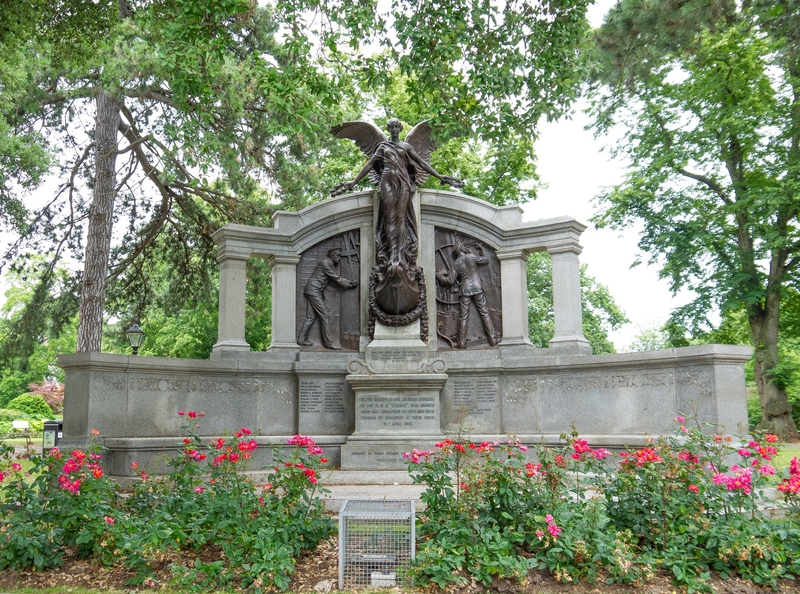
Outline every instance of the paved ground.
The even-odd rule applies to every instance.
[[[329,493],[319,494],[325,503],[327,509],[332,512],[338,512],[346,499],[375,499],[414,500],[417,511],[424,508],[419,500],[420,494],[424,489],[424,485],[414,485],[407,471],[344,471],[336,470],[324,474],[321,478],[323,484]]]

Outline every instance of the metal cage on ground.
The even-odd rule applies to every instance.
[[[365,586],[374,587],[392,587],[405,582],[407,566],[415,555],[415,513],[413,500],[346,500],[339,514],[339,589]]]

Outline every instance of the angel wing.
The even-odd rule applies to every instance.
[[[429,120],[425,120],[413,127],[406,136],[405,142],[411,145],[417,153],[426,163],[430,164],[430,155],[439,147],[431,141],[431,136],[432,128],[430,127]],[[423,185],[430,175],[419,167],[415,165],[416,170],[415,181],[418,186]]]
[[[410,130],[405,139],[405,142],[411,145],[420,157],[430,165],[430,156],[432,152],[438,149],[439,145],[435,144],[431,139],[431,135],[432,129],[430,125],[430,120],[426,120],[419,123]],[[430,175],[424,171],[420,167],[416,166],[416,175],[415,177],[417,185],[422,185]],[[444,140],[460,136],[460,133],[450,133]]]
[[[330,131],[337,138],[354,140],[359,148],[368,158],[372,156],[376,149],[378,144],[387,140],[386,136],[378,127],[371,123],[362,121],[349,121],[333,127]],[[377,171],[371,170],[368,175],[371,182],[376,185],[380,184],[380,175]]]

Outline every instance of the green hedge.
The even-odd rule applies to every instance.
[[[51,408],[46,402],[42,396],[35,394],[24,394],[13,399],[7,404],[7,408],[22,411],[35,418],[42,419],[50,419],[54,414]]]

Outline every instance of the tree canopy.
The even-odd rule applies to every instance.
[[[0,8],[0,213],[4,230],[12,239],[2,255],[17,270],[29,269],[30,254],[48,254],[48,261],[38,263],[39,297],[30,302],[26,320],[38,334],[47,324],[41,307],[55,281],[55,263],[65,259],[76,264],[72,282],[81,284],[77,350],[99,351],[104,321],[116,318],[128,321],[154,305],[176,308],[208,298],[210,269],[214,269],[211,233],[227,222],[268,225],[275,207],[298,208],[322,196],[342,171],[321,165],[347,162],[349,149],[328,136],[330,124],[362,116],[394,84],[416,116],[431,118],[440,135],[461,134],[461,149],[442,152],[442,157],[463,153],[467,136],[485,141],[478,170],[492,174],[471,189],[499,202],[528,198],[513,181],[531,177],[532,136],[540,116],[556,117],[569,107],[585,65],[581,50],[585,41],[587,0],[481,3],[454,0],[396,1],[386,6],[374,2],[279,0],[260,3],[250,0],[32,0]],[[14,356],[29,357],[33,343],[14,338]],[[163,279],[181,277],[164,299]],[[40,185],[48,174],[58,179],[52,186]]]
[[[800,252],[800,195],[800,9],[794,0],[736,2],[697,0],[621,0],[609,13],[594,39],[601,66],[595,81],[593,114],[598,135],[619,125],[625,132],[614,151],[626,154],[632,163],[623,183],[600,196],[608,208],[597,220],[600,225],[625,226],[637,221],[645,222],[640,247],[662,266],[661,276],[669,278],[675,291],[685,286],[695,291],[698,298],[672,315],[676,326],[699,327],[710,310],[718,306],[723,314],[743,308],[748,319],[751,343],[755,348],[755,373],[764,414],[761,428],[773,430],[785,438],[797,437],[785,389],[774,375],[780,364],[778,343],[781,297],[787,287],[796,287]]]

